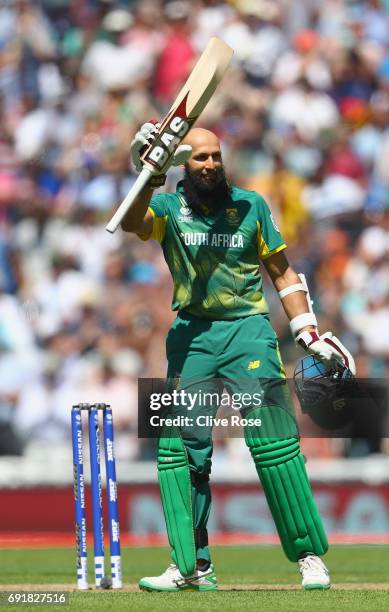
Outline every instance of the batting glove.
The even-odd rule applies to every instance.
[[[318,331],[301,331],[296,338],[296,344],[300,345],[308,354],[316,355],[335,368],[340,365],[348,367],[354,376],[356,373],[356,369],[355,362],[351,354],[332,332],[327,332],[319,337]]]
[[[131,150],[131,155],[132,161],[137,171],[141,172],[143,165],[141,158],[148,147],[152,144],[156,137],[161,124],[152,120],[148,122],[144,123],[136,134],[130,146]],[[155,173],[150,183],[151,186],[156,187],[163,185],[166,179],[166,173],[171,165],[176,166],[184,164],[189,158],[192,152],[192,147],[189,145],[179,145],[175,151],[173,156],[168,161],[164,168],[162,173]]]

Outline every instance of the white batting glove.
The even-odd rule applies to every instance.
[[[192,153],[192,146],[183,144],[178,146],[174,153],[174,154],[170,163],[168,162],[170,168],[170,165],[175,166],[183,165],[187,162],[190,157]],[[168,167],[163,170],[167,171]]]
[[[130,146],[131,150],[131,155],[133,163],[137,171],[141,172],[143,166],[141,158],[147,147],[150,146],[157,136],[161,123],[150,121],[143,124],[140,129],[136,134]],[[189,158],[192,152],[192,147],[189,145],[179,145],[171,159],[169,159],[163,170],[162,174],[166,173],[170,166],[176,166],[184,164]]]
[[[355,362],[351,354],[332,332],[327,332],[319,337],[318,331],[301,331],[296,338],[296,343],[300,345],[308,354],[316,355],[335,368],[338,364],[348,367],[354,376],[356,372]]]
[[[160,126],[160,123],[152,121],[150,121],[143,124],[140,129],[136,134],[130,145],[131,152],[131,156],[132,160],[137,172],[141,172],[143,165],[140,158],[146,148],[153,142]]]

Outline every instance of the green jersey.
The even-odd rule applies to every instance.
[[[186,312],[197,317],[218,320],[239,318],[257,314],[268,314],[268,308],[263,292],[259,262],[286,247],[266,202],[255,192],[233,186],[229,197],[214,211],[205,209],[201,213],[193,210],[187,205],[182,183],[178,183],[176,193],[155,195],[151,200],[149,209],[154,219],[152,232],[148,235],[139,235],[143,240],[156,239],[161,243],[164,255],[174,282],[172,309]]]

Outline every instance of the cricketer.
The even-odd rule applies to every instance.
[[[226,178],[219,141],[215,133],[194,127],[177,150],[171,163],[184,165],[184,179],[179,182],[175,193],[153,195],[154,187],[163,184],[164,177],[157,174],[141,194],[120,225],[124,231],[137,233],[142,240],[156,239],[160,243],[174,283],[172,309],[178,312],[167,338],[168,380],[198,379],[212,386],[212,380],[221,379],[232,388],[247,380],[254,384],[260,379],[281,382],[286,380],[275,332],[269,321],[268,308],[262,287],[260,263],[264,266],[278,292],[295,340],[307,353],[316,355],[328,363],[345,365],[355,374],[354,360],[348,351],[330,331],[320,336],[305,280],[294,271],[285,254],[286,247],[268,206],[259,194],[231,185]],[[262,405],[245,409],[244,416],[264,424],[261,429],[250,426],[244,428],[245,440],[254,462],[285,553],[289,560],[297,563],[304,589],[326,589],[330,587],[329,573],[321,558],[328,549],[326,534],[311,491],[300,446],[297,426],[293,426],[282,403],[286,395],[265,393]],[[207,524],[211,504],[210,479],[212,449],[212,425],[198,434],[163,428],[158,445],[158,474],[172,562],[161,576],[141,578],[139,588],[153,591],[216,590],[218,586],[208,544]],[[132,158],[138,170],[142,168],[141,149],[153,140],[158,126],[146,122],[136,135],[131,145]],[[194,407],[189,416],[195,417],[204,409]]]

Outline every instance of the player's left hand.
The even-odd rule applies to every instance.
[[[299,333],[296,338],[296,343],[300,345],[307,353],[316,355],[332,366],[336,367],[339,364],[349,368],[354,376],[356,373],[356,369],[355,362],[351,354],[335,335],[329,332],[319,336],[318,331],[308,331],[306,330]]]

